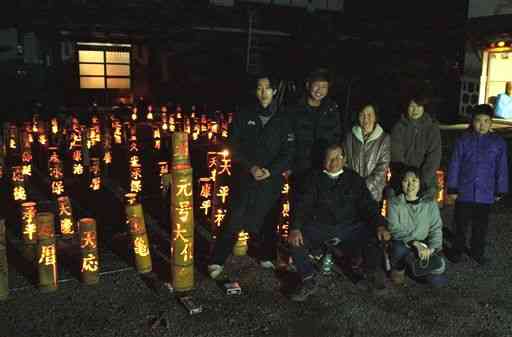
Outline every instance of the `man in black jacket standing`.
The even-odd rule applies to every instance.
[[[326,70],[322,69],[318,69],[309,74],[306,84],[306,95],[295,104],[288,109],[288,114],[292,124],[295,136],[296,150],[291,169],[296,181],[305,177],[312,168],[321,168],[323,159],[322,156],[326,147],[332,144],[341,142],[342,132],[343,132],[339,107],[334,101],[327,97],[331,83],[330,77]]]
[[[251,233],[258,233],[262,226],[264,218],[278,200],[283,182],[283,173],[290,169],[290,164],[293,154],[294,140],[289,121],[286,117],[279,113],[277,103],[274,99],[276,92],[276,85],[269,76],[259,76],[256,82],[256,104],[236,114],[231,125],[229,145],[233,160],[234,166],[233,192],[231,200],[230,220],[226,222],[219,235],[208,268],[209,276],[216,280],[222,272],[224,263],[230,254],[237,240],[239,232],[243,229]]]
[[[296,195],[295,206],[288,241],[291,246],[291,255],[293,259],[298,273],[302,280],[301,286],[292,294],[291,299],[295,301],[303,301],[317,290],[317,285],[315,269],[308,256],[308,251],[322,247],[327,241],[335,239],[343,249],[350,251],[362,250],[366,261],[367,274],[366,281],[371,290],[384,288],[384,274],[378,271],[378,267],[382,254],[377,241],[390,240],[390,235],[386,226],[387,222],[380,214],[379,207],[366,186],[365,180],[354,171],[345,167],[345,155],[342,145],[331,145],[325,150],[324,171],[316,171],[311,174]]]

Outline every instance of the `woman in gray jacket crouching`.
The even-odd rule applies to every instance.
[[[441,286],[446,284],[447,280],[444,274],[446,264],[443,257],[437,254],[442,250],[443,237],[442,228],[442,221],[437,203],[431,199],[422,199],[420,191],[421,184],[419,171],[415,168],[406,168],[401,176],[401,183],[402,193],[390,199],[388,215],[389,229],[392,236],[391,263],[392,268],[391,279],[395,285],[402,285],[405,280],[405,271],[406,267],[410,268],[412,276],[424,280],[433,286]]]

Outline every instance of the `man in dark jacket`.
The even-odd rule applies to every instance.
[[[296,193],[296,206],[291,225],[288,242],[291,246],[291,255],[293,259],[298,273],[302,280],[301,286],[292,294],[291,299],[295,301],[303,301],[317,290],[317,282],[315,278],[315,269],[308,257],[308,251],[322,247],[328,241],[334,239],[340,242],[341,248],[350,251],[362,249],[366,259],[367,275],[367,281],[372,289],[384,289],[383,273],[376,273],[379,262],[380,250],[377,244],[378,240],[389,240],[390,236],[386,226],[387,222],[380,214],[378,204],[373,198],[366,185],[365,180],[354,171],[345,167],[345,154],[342,145],[332,145],[326,151],[324,167],[324,171],[315,171],[309,178],[306,184],[301,184],[301,190]]]
[[[223,227],[217,239],[208,270],[211,277],[215,279],[222,273],[224,264],[231,252],[238,238],[238,234],[242,229],[252,233],[257,233],[261,228],[264,218],[278,200],[283,182],[283,173],[289,169],[293,152],[294,140],[288,119],[277,111],[277,101],[273,99],[276,93],[276,86],[269,76],[259,76],[257,80],[256,96],[258,102],[253,106],[243,110],[236,114],[231,125],[229,144],[234,164],[234,182],[231,204],[230,220]]]
[[[291,120],[295,137],[296,149],[295,156],[292,165],[292,172],[296,179],[302,179],[311,168],[321,168],[323,159],[322,156],[327,146],[341,141],[342,133],[342,128],[340,120],[340,112],[338,106],[334,101],[327,97],[331,81],[328,74],[325,70],[320,69],[311,73],[308,77],[306,84],[306,96],[300,99],[295,105],[288,108],[288,114]]]
[[[425,197],[434,197],[437,189],[436,180],[436,171],[439,167],[442,153],[441,137],[439,127],[425,111],[425,106],[428,102],[428,97],[424,90],[419,89],[414,93],[410,97],[407,111],[395,125],[392,130],[391,135],[391,154],[392,184],[395,189],[399,184],[397,178],[402,167],[410,166],[420,168],[421,174],[421,179],[425,193]]]

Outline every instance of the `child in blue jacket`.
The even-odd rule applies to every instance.
[[[466,249],[466,227],[471,224],[472,230],[470,242],[470,257],[483,266],[489,260],[484,256],[490,209],[492,204],[508,192],[508,180],[507,147],[503,138],[491,132],[493,110],[490,105],[482,104],[474,107],[471,128],[457,139],[449,166],[447,185],[450,198],[456,199],[455,210],[456,238],[454,244],[451,260],[456,263],[460,261]]]

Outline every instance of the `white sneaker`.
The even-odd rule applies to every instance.
[[[275,269],[275,266],[273,262],[269,260],[265,261],[260,261],[260,265],[262,268],[269,269]]]
[[[208,272],[210,277],[215,280],[215,279],[219,277],[219,276],[223,271],[224,267],[220,265],[216,264],[213,264],[208,266]]]

